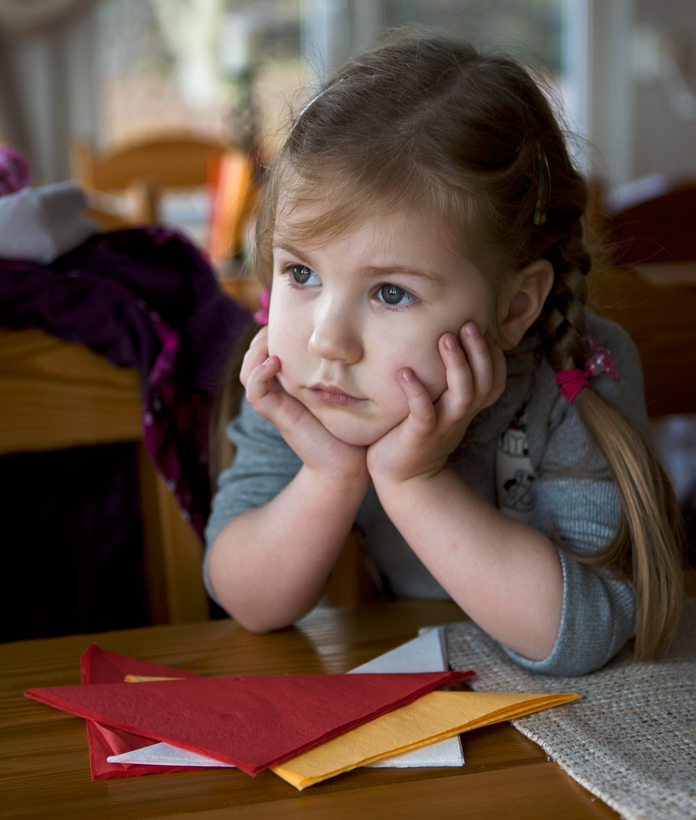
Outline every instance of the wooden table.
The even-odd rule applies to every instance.
[[[414,637],[419,626],[463,620],[463,614],[453,603],[405,602],[367,607],[315,611],[297,627],[266,635],[252,635],[228,620],[14,643],[0,646],[0,818],[67,818],[81,820],[162,817],[192,820],[288,818],[366,820],[370,818],[501,818],[566,820],[618,816],[573,781],[536,746],[506,723],[462,735],[466,766],[454,769],[358,769],[300,792],[267,770],[253,779],[238,770],[216,769],[91,782],[84,721],[21,696],[27,688],[79,684],[79,656],[93,639],[105,649],[209,675],[292,673],[342,673]]]

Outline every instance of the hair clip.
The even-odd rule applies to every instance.
[[[616,382],[620,382],[620,378],[615,368],[614,359],[609,350],[598,345],[594,337],[589,336],[587,340],[594,353],[587,361],[584,369],[574,368],[555,373],[555,380],[562,395],[572,404],[579,392],[586,387],[590,387],[590,378],[604,371]]]
[[[330,90],[340,84],[345,78],[341,77],[331,83],[314,96],[302,109],[294,121],[280,149],[284,148],[295,130],[298,124],[308,109],[314,105],[320,98]]]
[[[550,171],[548,159],[539,142],[537,142],[538,176],[538,189],[533,218],[533,223],[535,227],[542,227],[546,221],[546,211],[544,204],[548,199],[548,195],[550,191]]]
[[[270,294],[268,290],[263,290],[259,297],[259,309],[254,314],[253,318],[256,323],[263,326],[267,325],[269,320],[269,314]]]
[[[603,370],[617,383],[621,380],[615,368],[615,364],[613,356],[607,348],[600,347],[594,337],[590,336],[586,339],[593,351],[593,354],[586,364],[585,369],[592,375],[597,375]]]

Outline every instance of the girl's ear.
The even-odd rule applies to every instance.
[[[554,271],[550,261],[541,259],[531,264],[520,271],[513,279],[505,293],[501,307],[502,318],[499,324],[500,332],[500,344],[503,349],[511,349],[519,343],[528,329],[539,316],[553,283]]]

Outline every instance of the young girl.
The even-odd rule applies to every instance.
[[[637,633],[636,656],[647,659],[670,638],[678,618],[683,585],[671,488],[650,450],[639,360],[632,342],[620,328],[585,309],[590,258],[581,238],[587,187],[573,166],[549,103],[524,69],[508,59],[480,54],[466,43],[430,37],[396,39],[354,60],[336,74],[296,121],[271,167],[258,230],[258,262],[270,292],[268,326],[257,334],[241,366],[246,398],[228,433],[237,451],[233,466],[222,475],[207,533],[206,577],[211,594],[245,627],[258,632],[286,626],[307,613],[319,600],[338,554],[354,522],[365,534],[365,548],[384,585],[398,598],[452,598],[520,664],[531,670],[568,675],[599,668]]]

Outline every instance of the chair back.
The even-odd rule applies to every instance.
[[[625,266],[683,263],[687,262],[696,263],[696,178],[676,178],[661,174],[649,176],[620,187],[606,198],[605,211],[609,234],[608,238],[613,247],[615,264]]]
[[[161,187],[189,187],[206,184],[209,178],[210,161],[221,156],[230,147],[213,139],[171,136],[137,142],[112,151],[99,153],[87,141],[77,141],[71,148],[71,174],[84,187],[104,191],[122,191],[137,179],[149,179]]]
[[[614,267],[592,274],[589,281],[591,307],[600,314],[616,321],[628,331],[638,348],[644,370],[646,401],[649,415],[654,418],[674,414],[696,413],[696,382],[690,377],[696,369],[696,194],[696,180],[673,179],[665,176],[652,176],[626,185],[604,199],[602,219],[604,239],[612,252]]]
[[[135,142],[107,152],[97,152],[88,141],[80,140],[73,143],[70,153],[71,175],[87,192],[127,193],[130,205],[127,217],[129,222],[135,224],[161,224],[161,197],[163,189],[184,189],[204,186],[210,183],[212,168],[231,147],[219,141],[202,137],[171,135]]]

